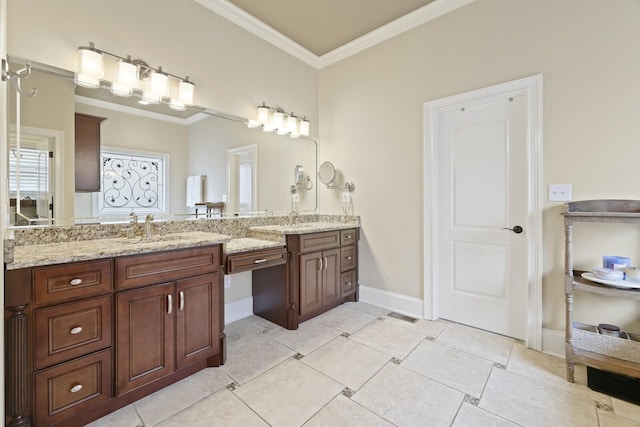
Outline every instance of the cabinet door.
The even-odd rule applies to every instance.
[[[325,305],[331,304],[341,298],[340,262],[340,248],[322,251],[323,263],[322,280],[323,284],[322,293],[322,304]]]
[[[121,292],[116,295],[116,394],[120,395],[169,374],[174,371],[174,334],[175,328],[174,319],[175,303],[173,299],[174,283],[167,283],[131,291]]]
[[[75,116],[75,192],[100,192],[100,124],[105,118],[76,113]]]
[[[177,291],[176,322],[176,366],[180,368],[189,364],[218,353],[220,340],[220,309],[219,274],[208,274],[187,279],[177,281],[176,286]]]
[[[322,307],[322,252],[316,252],[307,254],[300,256],[300,315],[303,316],[318,310]]]

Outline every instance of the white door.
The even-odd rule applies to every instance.
[[[525,340],[527,336],[528,290],[527,215],[528,204],[527,161],[527,127],[526,96],[521,95],[442,113],[438,126],[437,166],[438,170],[438,227],[438,306],[440,317],[494,332]]]

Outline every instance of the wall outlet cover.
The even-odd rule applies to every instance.
[[[351,201],[351,194],[352,193],[344,191],[346,192],[342,192],[342,201],[343,203],[347,203]]]
[[[300,202],[300,195],[296,193],[297,194],[292,194],[292,200],[295,204],[296,203]]]
[[[570,202],[572,199],[572,184],[550,184],[549,189],[548,200],[555,202]]]

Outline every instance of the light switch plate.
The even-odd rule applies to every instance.
[[[548,200],[554,202],[570,202],[572,199],[572,184],[550,184],[549,189]]]

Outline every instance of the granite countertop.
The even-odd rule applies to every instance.
[[[304,234],[327,231],[357,228],[361,226],[357,223],[316,222],[310,222],[308,223],[302,223],[291,225],[273,225],[249,227],[249,232],[250,236],[257,238],[284,242],[285,235],[290,234]]]
[[[7,270],[30,267],[113,257],[178,249],[231,242],[232,237],[228,235],[194,231],[195,232],[171,233],[164,236],[154,236],[150,238],[137,238],[133,239],[119,238],[86,240],[34,245],[18,246],[14,248],[14,260],[5,264]]]
[[[284,243],[270,240],[266,240],[251,238],[236,238],[226,243],[226,254],[233,254],[256,250],[280,247],[285,247]]]

